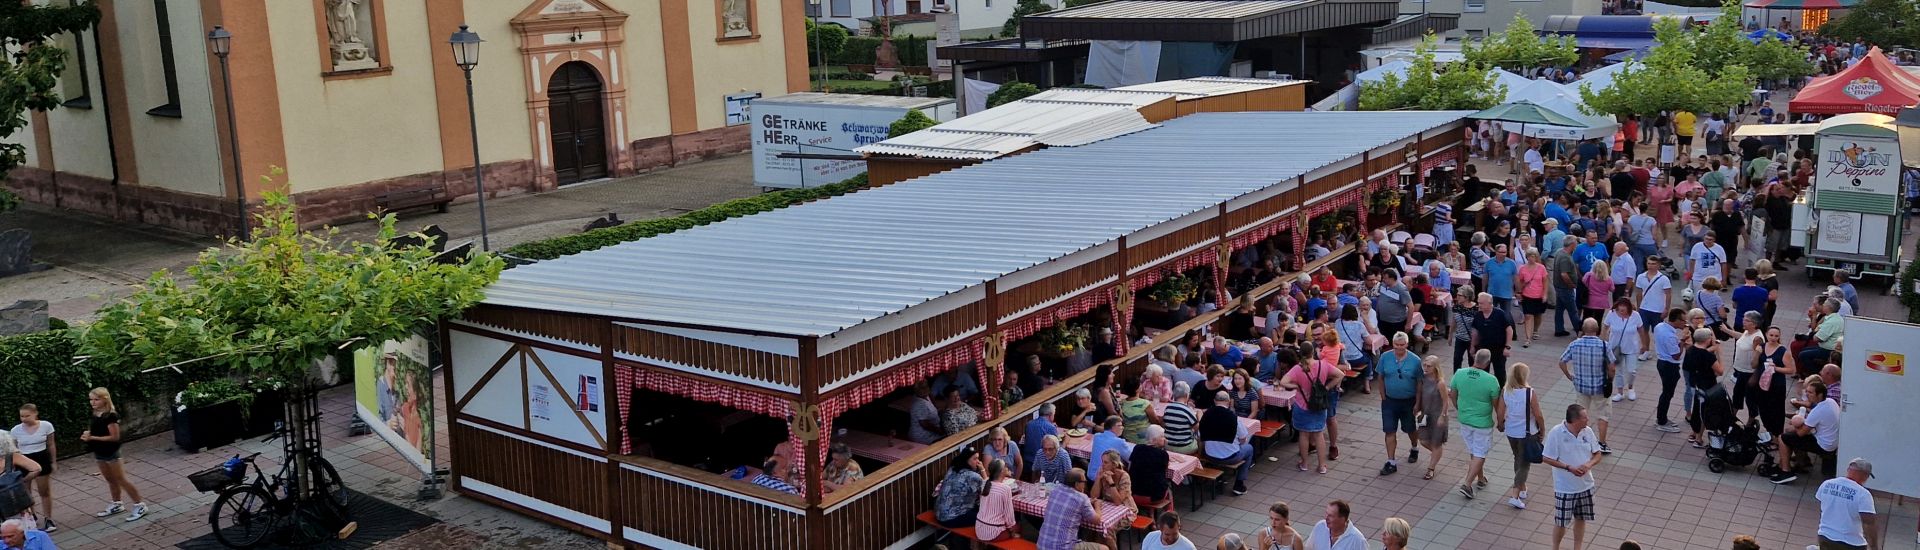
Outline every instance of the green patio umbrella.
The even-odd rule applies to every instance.
[[[1522,124],[1534,124],[1580,128],[1586,128],[1590,126],[1585,122],[1526,100],[1522,100],[1500,105],[1471,114],[1466,117],[1472,119],[1489,120]]]

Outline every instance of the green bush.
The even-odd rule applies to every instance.
[[[817,187],[784,190],[728,201],[673,217],[637,221],[582,233],[520,244],[506,250],[505,255],[528,260],[546,260],[678,231],[725,220],[769,211],[814,200],[846,194],[867,187],[867,176],[863,174],[841,182]]]
[[[1011,81],[1002,85],[988,96],[986,105],[990,108],[1022,99],[1039,93],[1040,91],[1035,85],[1017,81]]]
[[[908,134],[937,125],[937,122],[918,109],[909,110],[901,118],[890,124],[888,138],[893,138]]]
[[[5,189],[0,189],[0,213],[10,211],[18,207],[22,200],[14,193]]]
[[[66,331],[51,331],[0,338],[0,409],[5,409],[9,415],[1,418],[12,418],[13,407],[29,403],[35,404],[42,419],[53,423],[57,429],[57,442],[63,453],[74,453],[82,448],[77,436],[90,424],[90,410],[87,400],[87,392],[97,385],[112,385],[95,379],[84,361],[75,365],[75,341]],[[126,402],[126,397],[116,390],[115,397]],[[1,423],[9,427],[18,420]]]

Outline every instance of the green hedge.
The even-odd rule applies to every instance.
[[[636,221],[613,227],[592,230],[583,233],[518,244],[506,250],[507,255],[526,260],[546,260],[673,232],[734,218],[770,211],[813,200],[836,196],[859,190],[867,186],[867,176],[863,174],[842,182],[816,187],[784,190],[728,201],[673,217]]]
[[[105,385],[104,381],[94,380],[82,361],[78,366],[74,362],[75,342],[66,331],[58,330],[0,338],[0,409],[5,409],[8,421],[0,424],[7,428],[18,422],[13,408],[26,403],[35,403],[43,420],[50,421],[56,426],[57,442],[63,453],[73,453],[82,449],[78,436],[90,423],[90,410],[87,399],[89,390],[96,385]],[[115,396],[124,402],[126,397],[116,392]]]

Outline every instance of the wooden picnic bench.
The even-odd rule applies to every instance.
[[[383,211],[397,211],[414,208],[432,206],[438,213],[446,213],[453,198],[443,183],[428,186],[397,190],[379,194],[375,198],[376,206]]]
[[[932,510],[922,512],[916,516],[917,520],[923,523],[974,543],[978,543],[990,548],[1005,550],[1036,550],[1034,542],[1018,538],[995,541],[980,541],[974,527],[951,528],[940,524],[936,519]]]

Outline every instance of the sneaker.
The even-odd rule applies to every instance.
[[[1508,500],[1508,504],[1515,509],[1524,510],[1525,508],[1525,504],[1523,500],[1519,498],[1511,498]]]
[[[47,533],[52,533],[58,530],[60,528],[50,519],[43,522],[41,530]]]
[[[1457,489],[1458,493],[1471,500],[1475,498],[1475,489],[1470,485],[1463,484]]]
[[[1410,464],[1416,464],[1419,460],[1419,452],[1418,448],[1416,448],[1409,451],[1408,460]]]
[[[1524,501],[1529,498],[1529,494],[1527,490],[1523,490],[1518,493],[1518,498]]]
[[[135,503],[132,507],[132,511],[124,521],[130,522],[138,520],[145,516],[147,511],[147,506],[143,503]]]
[[[1570,335],[1570,333],[1565,331],[1556,331],[1553,335],[1557,338],[1566,337]]]
[[[1624,395],[1620,393],[1615,393],[1610,396],[1609,400],[1612,402],[1617,402],[1621,401],[1624,397]]]
[[[1656,425],[1657,430],[1668,433],[1678,433],[1682,431],[1679,425],[1672,423],[1669,423]]]
[[[1397,467],[1393,462],[1388,462],[1379,470],[1379,475],[1384,476],[1397,472]]]
[[[1475,487],[1482,489],[1488,486],[1488,480],[1482,479],[1475,482]]]
[[[1599,442],[1600,449],[1600,453],[1608,455],[1613,454],[1613,450],[1604,442]]]
[[[1798,479],[1798,475],[1789,471],[1779,473],[1771,477],[1770,482],[1777,485],[1783,485],[1791,483]]]
[[[1248,492],[1246,486],[1240,482],[1236,482],[1234,486],[1232,491],[1233,495],[1238,496],[1246,494]]]
[[[103,512],[97,512],[95,515],[102,518],[109,517],[124,512],[125,509],[121,502],[112,502]]]
[[[1637,401],[1637,393],[1634,389],[1629,389],[1626,394],[1628,401]]]

